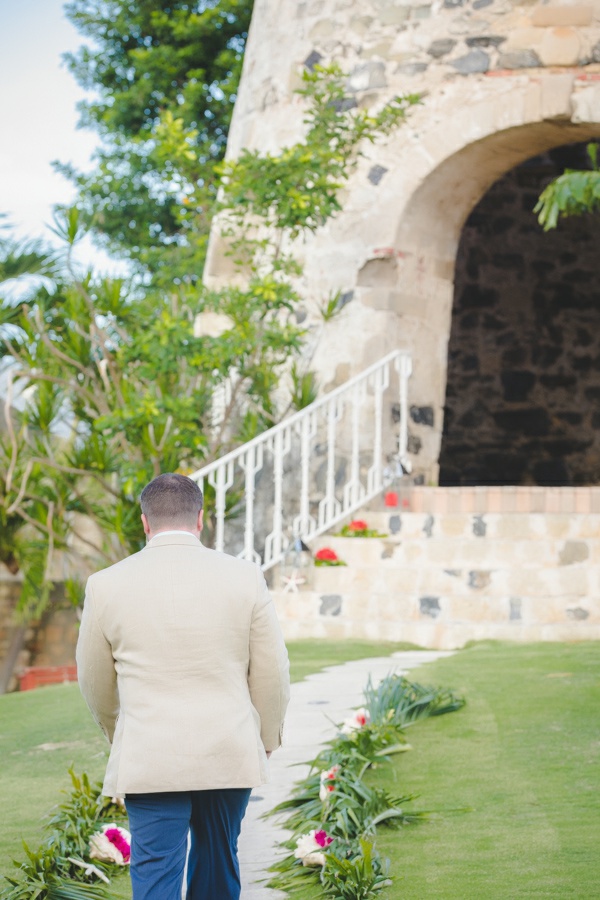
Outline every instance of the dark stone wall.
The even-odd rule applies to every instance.
[[[457,258],[454,305],[449,350],[445,417],[440,466],[440,485],[497,484],[584,485],[600,482],[600,215],[567,219],[555,230],[544,234],[532,210],[543,187],[566,167],[579,168],[588,165],[585,145],[568,145],[520,165],[494,184],[472,212],[464,228]]]

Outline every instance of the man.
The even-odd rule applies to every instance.
[[[187,900],[238,900],[241,892],[236,842],[252,788],[267,781],[267,757],[280,746],[284,715],[289,697],[289,667],[286,649],[262,572],[256,565],[204,548],[199,539],[203,523],[202,492],[190,478],[166,473],[151,481],[141,494],[142,522],[149,542],[143,550],[89,578],[77,650],[79,683],[87,705],[112,746],[102,792],[110,796],[125,795],[132,836],[131,874],[134,900],[181,900],[182,882],[190,833]]]

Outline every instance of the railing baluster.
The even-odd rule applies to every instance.
[[[205,480],[215,489],[215,545],[217,550],[225,551],[227,492],[234,484],[236,463],[245,472],[245,513],[243,549],[239,555],[260,562],[256,547],[257,475],[262,471],[265,446],[270,451],[273,465],[273,480],[260,482],[260,490],[269,492],[259,509],[263,518],[267,510],[272,508],[272,529],[264,538],[265,527],[259,526],[258,542],[264,541],[263,568],[268,568],[281,560],[286,547],[285,533],[290,527],[295,537],[309,540],[332,527],[345,515],[354,511],[381,492],[384,480],[383,457],[383,399],[389,385],[392,362],[399,378],[400,426],[398,457],[405,472],[411,470],[408,455],[408,381],[412,372],[411,358],[406,352],[396,351],[265,433],[196,472],[191,477],[203,487]],[[315,441],[322,416],[326,434],[325,492],[318,506],[318,520],[311,514],[311,494],[314,488]],[[369,436],[373,450],[372,464],[368,470],[366,488],[360,477],[361,438],[365,431],[363,410],[372,408],[374,432]],[[349,478],[344,486],[342,503],[336,495],[336,448],[346,448],[350,441]],[[299,463],[284,477],[283,459],[292,448],[294,433],[299,439]],[[239,547],[239,526],[230,528]],[[349,417],[338,425],[348,404],[351,408]],[[365,403],[372,390],[374,402]],[[291,517],[292,509],[298,509],[298,514]],[[284,519],[286,509],[290,518]]]
[[[318,515],[319,527],[323,530],[327,521],[335,521],[341,511],[341,505],[335,494],[335,474],[336,423],[341,418],[342,402],[336,397],[329,404],[327,410],[327,465],[325,497],[320,501]]]
[[[239,555],[248,560],[261,563],[261,559],[254,546],[254,519],[255,475],[262,469],[264,444],[249,446],[244,456],[240,460],[240,466],[245,473],[245,503],[246,509],[244,539],[244,549]]]
[[[382,453],[383,393],[389,385],[389,369],[387,364],[379,369],[373,374],[374,400],[374,423],[373,446],[373,463],[368,473],[368,488],[369,494],[374,495],[383,487],[383,464]]]
[[[273,560],[277,561],[281,556],[284,549],[283,520],[283,458],[289,451],[291,447],[291,430],[287,428],[278,432],[268,441],[267,446],[273,457],[273,489],[274,493],[273,508],[273,528],[270,534],[266,537],[265,544],[264,565],[268,566]]]
[[[300,511],[293,521],[293,535],[307,540],[316,529],[316,521],[310,514],[310,480],[311,440],[315,437],[317,423],[316,414],[309,412],[300,422],[300,446],[301,458],[300,462],[301,472],[300,503]]]
[[[208,481],[215,490],[215,512],[216,518],[215,541],[215,549],[221,552],[224,552],[224,528],[226,505],[226,494],[228,489],[233,486],[234,480],[234,465],[233,460],[229,462],[208,474]]]
[[[398,453],[401,465],[406,472],[410,472],[412,467],[407,453],[408,441],[408,381],[412,373],[412,359],[405,353],[403,353],[395,359],[395,368],[399,375],[400,428]]]
[[[345,512],[355,508],[363,501],[365,490],[360,480],[360,411],[365,398],[365,383],[354,385],[351,391],[352,415],[352,443],[351,456],[350,479],[344,487],[343,498],[343,508]]]

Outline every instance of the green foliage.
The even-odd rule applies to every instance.
[[[395,727],[402,728],[423,717],[440,715],[457,710],[464,706],[465,700],[457,695],[451,690],[425,686],[411,682],[402,675],[390,674],[374,687],[370,677],[364,692],[365,707],[369,715],[369,721],[372,727],[391,725]]]
[[[392,884],[388,876],[389,864],[382,865],[373,852],[373,844],[366,840],[360,840],[360,853],[349,859],[341,859],[331,854],[327,854],[327,860],[322,872],[321,881],[326,896],[341,900],[367,900],[378,895],[380,891]]]
[[[52,846],[42,846],[36,851],[31,850],[24,842],[26,860],[14,863],[18,870],[18,877],[4,876],[9,885],[0,894],[1,900],[105,900],[107,894],[103,887],[82,881],[83,870],[69,862],[66,858],[57,856]]]
[[[339,536],[346,537],[375,537],[384,538],[388,536],[386,533],[382,533],[375,529],[368,528],[367,523],[360,520],[355,521],[343,526],[338,533]]]
[[[95,564],[107,565],[144,546],[136,499],[147,481],[164,471],[190,473],[271,426],[293,405],[300,409],[316,397],[316,384],[312,375],[293,366],[290,404],[276,404],[275,397],[285,374],[302,351],[304,334],[294,315],[300,301],[295,285],[300,269],[289,248],[299,234],[314,230],[339,209],[338,192],[351,173],[363,141],[373,141],[397,125],[417,98],[396,98],[375,115],[348,108],[343,73],[333,67],[304,74],[307,136],[277,156],[244,150],[240,159],[222,164],[222,195],[218,220],[244,278],[216,292],[203,288],[195,277],[180,279],[168,259],[169,240],[160,252],[169,291],[161,290],[158,282],[80,276],[71,265],[71,251],[87,229],[88,213],[77,207],[57,210],[54,231],[67,246],[65,267],[16,309],[4,302],[0,307],[12,326],[2,334],[4,350],[14,360],[14,374],[28,385],[28,401],[0,445],[0,477],[4,482],[4,517],[18,516],[32,528],[36,542],[28,550],[32,589],[23,596],[23,614],[36,615],[48,600],[54,550],[66,551],[73,536],[85,543]],[[183,52],[189,27],[204,29],[185,4],[174,3],[169,23],[153,1],[136,10],[118,0],[101,4],[91,0],[71,3],[70,12],[90,37],[100,36],[107,53],[84,51],[72,65],[104,84],[101,102],[87,108],[87,114],[108,131],[136,120],[136,78],[156,77],[156,96],[166,101],[187,96],[183,76],[173,75],[179,86],[173,95],[152,67],[170,57],[168,47],[143,38],[155,27],[163,39],[178,24]],[[150,125],[162,162],[185,169],[196,162],[198,127],[165,109],[158,103]],[[184,194],[196,226],[205,209],[205,183],[190,171]],[[214,28],[232,4],[206,3],[203,10]],[[231,516],[240,513],[241,493],[234,490],[230,506]],[[97,527],[91,535],[81,525],[91,519]],[[206,520],[211,524],[211,499],[209,491]],[[241,17],[247,6],[238,2],[235,13]],[[202,325],[216,316],[220,327]],[[110,34],[100,34],[110,19]],[[149,103],[144,80],[143,103]]]
[[[102,786],[100,782],[92,784],[85,772],[79,777],[71,766],[69,773],[73,787],[65,800],[51,813],[45,826],[49,844],[58,856],[73,856],[84,857],[88,855],[90,836],[100,829],[103,822],[125,822],[126,815],[123,807],[112,802],[111,798],[101,795]]]
[[[410,724],[416,719],[459,709],[464,704],[451,691],[427,688],[390,674],[376,690],[369,679],[364,695],[371,701],[372,720],[362,726],[339,732],[311,764],[310,774],[296,786],[291,797],[277,806],[272,814],[285,816],[285,827],[292,832],[292,837],[281,845],[291,852],[273,865],[270,886],[295,894],[310,884],[320,895],[352,900],[374,897],[392,882],[387,877],[388,864],[381,861],[372,843],[379,826],[400,826],[420,821],[428,817],[429,813],[405,807],[415,798],[410,796],[396,797],[384,788],[370,786],[363,781],[366,770],[391,761],[392,755],[410,749],[402,734],[403,725]],[[324,831],[331,842],[324,849],[325,862],[322,868],[305,865],[294,855],[299,839],[311,833]]]
[[[560,217],[575,216],[600,212],[600,169],[598,163],[598,144],[592,143],[587,148],[592,168],[590,171],[568,169],[551,183],[542,193],[534,209],[540,223],[546,231],[557,227]]]
[[[123,808],[115,804],[107,797],[101,796],[101,783],[92,784],[85,772],[79,777],[71,767],[69,773],[73,787],[68,796],[49,817],[44,827],[46,839],[37,851],[33,851],[24,843],[26,858],[23,862],[13,861],[18,870],[18,878],[5,877],[10,886],[4,889],[0,895],[1,900],[87,900],[102,900],[108,896],[104,887],[84,880],[94,875],[88,876],[84,867],[77,865],[73,858],[85,861],[89,856],[89,840],[92,834],[99,830],[103,822],[117,822],[126,818]],[[111,871],[118,868],[104,863],[96,863],[100,871]]]
[[[291,405],[296,410],[300,410],[308,406],[316,400],[318,395],[318,386],[315,374],[311,372],[301,372],[296,362],[292,364],[291,370],[292,390]]]
[[[65,6],[68,18],[89,43],[65,58],[79,85],[97,95],[80,106],[82,125],[96,129],[103,142],[91,174],[78,173],[69,166],[58,167],[78,185],[80,206],[97,233],[114,253],[125,255],[151,275],[155,283],[169,284],[174,277],[191,284],[201,271],[209,224],[207,208],[214,191],[213,163],[223,155],[239,79],[253,0],[206,0],[200,4],[177,0],[147,0],[134,4],[124,0],[72,0]],[[202,197],[200,206],[189,207],[189,192]]]

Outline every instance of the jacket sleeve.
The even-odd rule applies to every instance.
[[[257,568],[257,584],[258,596],[253,613],[251,626],[248,682],[253,705],[259,714],[261,722],[261,738],[266,751],[273,751],[281,745],[284,719],[290,695],[289,666],[288,655],[272,598],[267,588],[262,572]]]
[[[95,609],[92,579],[87,582],[83,611],[76,652],[78,678],[80,689],[92,715],[110,743],[112,743],[119,710],[119,700],[116,670],[111,646],[99,626]]]

